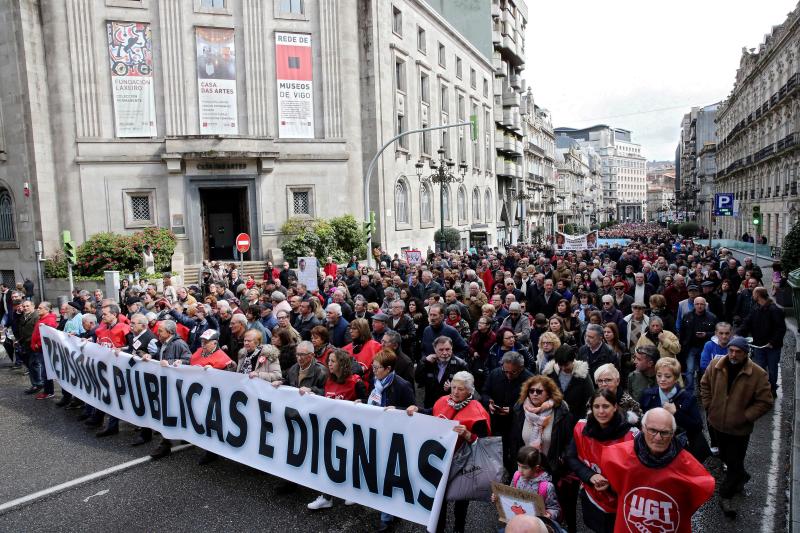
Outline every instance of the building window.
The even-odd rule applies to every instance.
[[[427,53],[427,49],[426,30],[419,26],[417,28],[417,47],[419,52],[425,54]]]
[[[460,224],[465,224],[467,221],[466,194],[466,190],[463,186],[459,188],[457,195],[457,199],[458,219]]]
[[[484,215],[487,222],[491,221],[492,217],[492,201],[491,192],[488,188],[485,194],[485,198]]]
[[[280,0],[279,9],[282,14],[304,15],[304,0]]]
[[[446,68],[446,52],[445,47],[442,43],[438,43],[438,61],[439,65]]]
[[[125,197],[124,210],[125,208],[125,226],[129,228],[153,226],[156,222],[155,209],[155,191],[151,189],[147,190],[128,190],[124,191]]]
[[[441,147],[444,151],[444,157],[450,159],[450,147],[449,136],[447,130],[442,130],[441,143]]]
[[[461,58],[456,56],[455,60],[456,64],[456,76],[458,79],[462,79],[463,75],[463,71],[462,60]]]
[[[395,207],[397,224],[409,224],[410,219],[409,206],[409,190],[406,182],[402,179],[397,181],[395,189]]]
[[[489,82],[487,78],[483,78],[483,96],[488,99],[489,93]]]
[[[15,274],[13,270],[0,270],[0,282],[11,288],[15,287],[16,283],[16,279]]]
[[[0,242],[15,242],[16,240],[13,202],[9,191],[5,189],[0,189]]]
[[[200,6],[204,8],[221,9],[225,9],[225,0],[200,0]]]
[[[470,69],[470,85],[472,89],[476,89],[477,83],[477,75],[475,69],[471,68]]]
[[[440,108],[442,113],[449,113],[449,90],[446,85],[442,84],[440,88]]]
[[[420,137],[420,150],[421,154],[426,155],[431,155],[431,131],[424,131]],[[422,115],[420,123],[420,127],[424,129],[429,127],[428,110],[427,106],[423,105],[422,108]]]
[[[475,140],[472,141],[473,167],[476,168],[480,168],[480,152],[478,140],[480,136],[478,109],[477,104],[472,104],[471,115],[475,115],[475,126],[476,130],[473,136]]]
[[[392,6],[392,17],[393,15],[392,24],[392,28],[394,33],[402,38],[403,33],[402,22],[402,12],[396,6]]]
[[[478,188],[475,188],[473,191],[472,203],[473,217],[473,221],[480,222],[481,218],[480,213],[480,196]]]
[[[310,196],[310,191],[293,190],[292,194],[293,215],[311,215]]]
[[[424,72],[420,74],[420,83],[419,87],[420,93],[420,100],[424,103],[430,103],[429,84],[429,76]]]
[[[401,91],[405,94],[407,86],[406,84],[405,61],[396,58],[395,63],[395,78],[396,90]]]
[[[431,189],[429,183],[423,182],[420,188],[420,217],[421,223],[433,223],[433,211]]]
[[[450,191],[448,186],[442,184],[442,207],[444,215],[444,220],[448,222],[452,221],[451,220],[450,211]]]

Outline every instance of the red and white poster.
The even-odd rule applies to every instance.
[[[152,71],[153,67],[151,30],[149,24],[138,22],[113,22],[107,22],[107,37],[111,74],[116,136],[121,138],[132,137],[157,137]]]
[[[236,75],[234,29],[197,27],[196,32],[196,45],[200,134],[238,134]]]
[[[279,138],[314,138],[314,120],[312,54],[311,36],[307,34],[276,32],[276,68],[278,99],[278,114]]]

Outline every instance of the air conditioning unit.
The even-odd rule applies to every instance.
[[[398,93],[396,95],[396,111],[398,116],[405,116],[405,95]]]

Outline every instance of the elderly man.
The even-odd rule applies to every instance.
[[[776,398],[778,370],[784,337],[786,333],[786,326],[782,309],[778,307],[770,296],[766,288],[757,286],[753,291],[753,309],[745,319],[737,331],[739,335],[752,335],[754,345],[759,347],[754,349],[753,361],[768,372],[769,380],[774,397]]]
[[[713,496],[715,482],[713,477],[674,437],[677,425],[674,416],[661,407],[646,412],[642,421],[642,430],[633,440],[609,446],[604,450],[600,463],[600,468],[617,496],[616,531],[668,531],[678,533],[690,533],[692,529],[692,516],[699,507]]]
[[[405,303],[401,300],[397,300],[391,304],[390,314],[390,319],[387,325],[388,328],[398,333],[401,338],[402,351],[410,357],[414,356],[413,343],[415,341],[416,325],[411,317],[405,313],[406,307]]]
[[[235,314],[231,319],[231,330],[230,343],[226,346],[222,346],[222,350],[236,358],[239,352],[244,346],[244,335],[248,328],[248,324],[246,316],[242,314]]]
[[[330,303],[326,309],[326,325],[328,329],[330,337],[330,343],[337,348],[341,348],[350,343],[351,339],[349,326],[349,322],[342,316],[342,309],[339,303]]]
[[[677,309],[675,331],[678,335],[680,332],[681,322],[683,317],[691,313],[694,308],[694,299],[700,295],[700,292],[698,286],[692,283],[687,288],[688,297],[680,302]]]
[[[626,345],[628,352],[632,352],[642,336],[647,332],[649,325],[649,318],[645,313],[646,305],[639,302],[633,302],[631,306],[631,313],[624,317],[625,327],[620,333]]]
[[[291,306],[287,300],[285,295],[280,291],[276,290],[270,295],[273,305],[273,311],[277,317],[277,314],[281,311],[291,312]]]
[[[399,332],[389,329],[384,334],[381,341],[382,348],[390,350],[396,354],[396,361],[394,370],[397,375],[414,385],[414,364],[406,353],[404,353],[402,345],[402,338]]]
[[[650,296],[655,293],[655,289],[649,284],[646,281],[644,273],[640,272],[634,274],[635,283],[629,289],[628,294],[633,298],[633,302],[643,304],[646,308],[649,304]]]
[[[506,327],[514,331],[516,337],[516,341],[530,351],[531,330],[531,326],[529,318],[523,314],[520,302],[512,302],[508,307],[509,314],[501,323],[500,327]]]
[[[706,309],[706,300],[700,296],[694,299],[693,311],[681,319],[680,337],[681,351],[680,357],[682,366],[685,370],[686,378],[686,388],[692,393],[695,389],[695,373],[699,365],[699,358],[705,344],[713,335],[717,321],[716,317]]]
[[[625,292],[626,285],[621,281],[616,281],[614,284],[614,292],[613,299],[615,307],[620,310],[620,311],[624,316],[630,314],[633,302],[633,298]]]
[[[441,335],[432,342],[435,352],[424,357],[417,366],[415,374],[416,385],[424,389],[424,408],[431,408],[438,399],[450,393],[450,386],[452,378],[457,372],[468,369],[467,363],[462,359],[453,355],[453,341],[450,336]]]
[[[372,339],[380,343],[387,330],[387,325],[391,317],[381,312],[379,312],[374,315],[372,323]]]
[[[620,332],[624,332],[626,324],[624,320],[624,316],[620,310],[615,307],[614,303],[614,299],[612,295],[602,295],[601,314],[602,324],[610,322],[616,324]]]
[[[552,279],[545,279],[543,283],[543,290],[536,299],[534,303],[535,307],[527,309],[532,313],[542,313],[549,317],[555,314],[558,301],[562,299],[562,295],[554,290],[554,283]]]
[[[332,297],[332,302],[338,304],[341,308],[341,316],[349,322],[352,320],[354,312],[351,306],[347,302],[345,297],[345,293],[343,289],[339,288],[334,291]]]
[[[619,369],[620,362],[617,356],[604,341],[603,336],[603,327],[597,324],[589,324],[586,329],[585,336],[585,343],[578,351],[576,359],[587,362],[589,367],[589,376],[594,380],[595,371],[601,366],[605,364],[610,363]]]
[[[464,296],[464,300],[463,302],[467,307],[472,327],[481,316],[481,309],[488,301],[487,297],[480,289],[480,285],[476,282],[469,282],[468,294]]]
[[[519,398],[522,384],[534,375],[525,368],[525,359],[519,352],[509,351],[501,359],[502,366],[494,369],[488,373],[481,394],[481,401],[491,417],[490,424],[493,436],[502,436],[504,465],[509,472],[515,471],[516,461],[516,450],[512,450],[512,433],[513,423],[512,408]]]
[[[700,380],[700,394],[702,403],[707,412],[707,418],[712,440],[719,447],[719,456],[728,468],[719,490],[723,512],[732,518],[737,515],[731,499],[737,492],[742,492],[750,476],[745,470],[744,461],[752,431],[756,420],[768,412],[774,401],[766,371],[752,362],[748,356],[749,345],[744,338],[736,336],[729,341],[727,355],[711,362]]]
[[[422,341],[422,357],[428,356],[434,353],[434,349],[433,340],[441,336],[445,336],[450,338],[454,353],[461,358],[465,358],[468,348],[467,344],[455,328],[445,323],[445,306],[440,303],[436,303],[430,306],[428,318],[430,323],[423,332]]]

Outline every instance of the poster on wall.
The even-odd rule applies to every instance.
[[[311,36],[307,34],[276,32],[276,68],[278,99],[278,114],[279,138],[314,138],[314,120],[312,54]]]
[[[152,34],[149,24],[138,22],[123,22],[109,21],[107,25],[107,39],[111,73],[114,114],[116,136],[121,138],[134,137],[157,137],[153,82]]]
[[[297,278],[299,283],[303,283],[309,291],[318,290],[318,278],[319,268],[316,257],[300,257],[298,261]]]
[[[422,256],[421,251],[417,250],[404,250],[403,253],[405,259],[409,265],[413,266],[417,266],[422,264]]]
[[[570,235],[559,232],[556,232],[556,237],[555,248],[557,252],[562,251],[577,251],[597,248],[598,244],[598,238],[599,232],[596,230],[587,234],[577,235]]]
[[[196,32],[196,43],[200,134],[238,134],[236,75],[234,29],[197,27]]]

